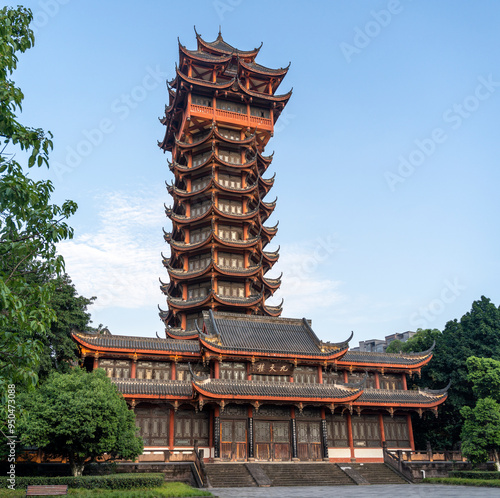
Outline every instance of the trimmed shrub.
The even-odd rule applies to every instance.
[[[500,479],[500,472],[496,471],[452,471],[449,473],[449,477],[457,478],[472,479],[482,479],[491,480]]]
[[[496,487],[500,488],[500,481],[488,479],[474,479],[452,478],[427,478],[422,480],[423,483],[430,484],[436,484],[457,485],[479,487]]]
[[[87,476],[75,477],[71,476],[65,477],[45,477],[41,476],[25,477],[16,477],[16,488],[24,488],[30,485],[68,485],[69,488],[92,489],[104,489],[121,490],[137,488],[153,488],[161,486],[164,482],[164,474],[138,474],[121,474],[98,476]],[[0,477],[0,487],[7,487],[7,477]]]

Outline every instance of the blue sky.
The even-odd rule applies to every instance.
[[[115,334],[152,336],[163,331],[156,306],[167,307],[157,279],[168,280],[159,253],[170,253],[162,237],[162,228],[170,229],[162,207],[171,203],[163,182],[171,180],[165,156],[156,145],[165,132],[158,120],[167,102],[166,79],[172,79],[178,55],[177,36],[189,49],[196,46],[193,24],[208,42],[216,38],[220,24],[225,41],[246,51],[265,42],[257,61],[270,67],[292,66],[279,91],[295,91],[265,152],[276,152],[269,172],[278,174],[268,200],[278,196],[278,206],[268,224],[281,223],[274,247],[281,245],[281,259],[271,276],[284,272],[282,289],[270,303],[285,299],[283,316],[311,318],[316,333],[324,340],[342,340],[354,329],[354,342],[420,327],[443,327],[448,320],[461,317],[482,294],[500,305],[499,212],[500,38],[500,3],[493,1],[375,1],[271,2],[240,0],[114,2],[66,0],[41,0],[24,3],[35,13],[36,47],[22,56],[14,78],[25,94],[22,122],[53,131],[55,144],[50,169],[31,173],[54,180],[56,202],[71,198],[80,205],[71,221],[76,237],[59,247],[80,294],[99,297],[92,309],[94,324],[104,323]]]

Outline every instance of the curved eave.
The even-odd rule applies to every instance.
[[[250,186],[243,188],[232,188],[224,186],[219,183],[215,180],[214,179],[213,184],[213,185],[220,190],[225,192],[237,194],[246,194],[254,192],[257,188],[258,186],[257,182]]]
[[[357,402],[356,400],[356,405],[369,407],[374,406],[394,407],[417,408],[433,408],[438,406],[442,404],[447,399],[448,395],[447,393],[442,395],[436,396],[432,398],[427,401],[419,400],[403,400],[405,399],[397,400],[385,401],[381,400],[365,401],[362,399],[363,395],[367,395],[365,390],[363,394]]]
[[[260,270],[261,266],[259,265],[239,270],[235,270],[229,267],[221,267],[214,262],[213,267],[219,275],[226,276],[235,276],[233,277],[243,276],[247,277],[256,275]]]
[[[268,261],[272,263],[275,263],[279,258],[279,248],[277,251],[271,252],[262,251],[262,254],[264,258]]]
[[[285,94],[279,95],[272,95],[256,92],[246,89],[244,85],[238,80],[238,86],[241,91],[250,97],[258,99],[262,99],[267,101],[271,101],[276,103],[280,103],[286,105],[290,98],[292,94],[292,90],[291,90]]]
[[[199,356],[200,352],[198,351],[187,351],[179,349],[175,349],[171,348],[167,349],[131,348],[124,347],[98,346],[86,341],[80,336],[78,334],[72,333],[72,338],[81,346],[93,352],[98,352],[102,356],[103,353],[121,353],[143,355],[154,355],[158,357],[177,355],[193,357],[191,356]]]
[[[225,219],[223,218],[230,220],[248,220],[257,216],[259,211],[258,207],[253,210],[246,213],[239,214],[229,213],[222,211],[217,207],[213,205],[213,211],[222,218]]]
[[[278,306],[266,306],[264,303],[263,310],[267,316],[278,317],[281,315],[282,311],[282,303]]]
[[[417,370],[428,363],[432,358],[432,354],[431,354],[420,361],[413,363],[394,363],[372,362],[367,361],[367,362],[347,360],[340,360],[338,363],[339,366],[343,366],[348,367],[352,365],[353,367],[366,368],[378,369],[383,368],[386,370]]]
[[[188,331],[193,333],[186,333],[186,331],[181,331],[184,333],[180,334],[176,334],[173,330],[169,330],[169,328],[166,328],[166,334],[170,337],[174,339],[181,340],[191,340],[198,339],[198,333],[195,331]]]
[[[275,78],[279,79],[280,83],[287,73],[290,67],[276,69],[268,68],[259,64],[253,63],[248,63],[243,60],[239,60],[239,66],[245,69],[249,72],[257,75],[267,77],[268,79]]]
[[[213,238],[209,235],[206,239],[202,241],[195,244],[188,244],[177,241],[172,240],[166,241],[171,245],[169,246],[179,252],[186,252],[191,251],[202,248],[207,245],[209,245]]]
[[[220,238],[218,235],[214,234],[214,238],[222,247],[235,248],[246,248],[251,247],[255,245],[259,242],[259,237],[250,238],[244,241],[238,241],[240,242]]]
[[[231,54],[223,55],[206,54],[206,52],[192,51],[188,49],[179,42],[179,52],[183,55],[190,60],[212,65],[225,65],[230,62],[232,58]]]
[[[182,82],[196,87],[205,88],[209,88],[213,89],[220,90],[230,89],[233,85],[236,79],[237,78],[233,78],[227,82],[213,83],[205,80],[194,78],[189,77],[181,72],[178,68],[177,70],[177,75]]]
[[[202,47],[211,53],[223,55],[227,55],[244,57],[248,58],[253,61],[259,52],[261,47],[255,48],[249,51],[243,51],[235,48],[225,42],[220,34],[213,42],[207,42],[203,40],[200,34],[196,33],[196,35],[199,51]],[[224,43],[223,48],[220,47],[220,43]],[[219,46],[214,45],[219,44]]]
[[[203,214],[192,217],[187,218],[172,212],[171,214],[167,213],[167,217],[173,221],[171,222],[175,222],[181,225],[190,224],[196,222],[201,221],[211,216],[212,211],[209,207]]]
[[[254,144],[256,137],[255,133],[254,133],[250,135],[246,138],[241,140],[233,139],[226,137],[220,133],[218,129],[216,129],[215,132],[215,136],[220,140],[225,143],[229,145],[249,145]]]
[[[259,303],[262,299],[262,295],[260,294],[256,296],[247,298],[231,299],[220,295],[214,292],[213,295],[214,300],[220,304],[227,306],[238,307],[247,307],[254,306]]]
[[[277,389],[281,387],[286,394],[281,395],[274,393],[265,394],[257,392],[257,388],[264,386],[252,385],[250,380],[246,385],[248,393],[242,394],[233,394],[210,391],[209,387],[217,385],[213,382],[193,381],[193,388],[200,394],[208,398],[227,399],[235,399],[265,401],[269,400],[292,401],[300,400],[303,401],[335,403],[348,403],[357,399],[361,394],[361,390],[353,392],[349,395],[343,396],[327,397],[325,392],[325,396],[320,396],[314,397],[309,395],[305,395],[300,392],[300,387],[296,389],[293,383],[289,383],[280,385],[270,385],[265,387]]]
[[[254,356],[263,357],[294,359],[308,360],[329,361],[331,362],[344,355],[348,348],[331,353],[333,352],[326,352],[322,353],[318,350],[318,354],[298,352],[291,353],[283,352],[276,352],[270,353],[268,349],[260,350],[225,347],[223,344],[219,344],[216,336],[211,337],[201,333],[199,336],[200,343],[208,350],[217,354],[224,354],[245,357],[250,357]]]
[[[191,143],[185,142],[180,140],[176,138],[175,142],[178,147],[183,150],[188,150],[197,147],[206,143],[212,139],[214,135],[215,127],[213,124],[209,132],[201,139],[195,142]]]
[[[167,267],[167,271],[171,280],[188,280],[198,278],[202,276],[211,271],[213,265],[209,263],[204,269],[196,271],[187,271],[175,269]]]
[[[210,301],[212,297],[212,293],[208,293],[208,295],[202,299],[186,301],[178,298],[173,298],[167,295],[167,301],[170,307],[180,310],[198,307],[206,305]]]
[[[214,153],[213,155],[214,157],[215,162],[219,164],[227,167],[233,169],[233,168],[240,169],[246,169],[251,168],[256,164],[257,160],[257,156],[255,157],[250,161],[244,162],[246,163],[239,164],[227,162],[220,158],[219,156]]]
[[[183,190],[179,189],[172,185],[167,185],[167,192],[175,198],[175,196],[182,198],[191,198],[204,193],[212,188],[214,182],[210,180],[204,188],[199,190],[195,192],[190,192]]]

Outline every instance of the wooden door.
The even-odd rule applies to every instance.
[[[321,441],[321,427],[319,421],[297,421],[297,446],[298,458],[305,461],[316,460],[322,460]]]
[[[247,443],[246,424],[246,420],[223,419],[221,422],[221,459],[228,461],[242,461],[246,460],[246,449]]]
[[[254,431],[255,433],[255,459],[265,461],[283,461],[290,460],[290,426],[288,421],[255,421]]]

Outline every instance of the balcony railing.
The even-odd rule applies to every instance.
[[[196,104],[191,104],[189,111],[190,115],[200,115],[204,117],[208,117],[217,119],[228,120],[231,122],[235,122],[247,125],[255,126],[272,131],[273,127],[271,119],[257,116],[252,116],[249,114],[244,114],[236,112],[204,106]]]

